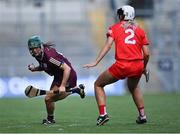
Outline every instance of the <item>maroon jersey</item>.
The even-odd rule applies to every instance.
[[[71,69],[70,77],[67,84],[68,87],[72,87],[76,86],[76,84],[77,78],[76,73],[72,67],[70,62],[69,62],[67,58],[65,58],[62,54],[57,52],[53,47],[44,46],[43,55],[41,59],[36,58],[36,59],[39,63],[40,67],[40,69],[44,71],[48,74],[52,76],[54,76],[54,78],[53,83],[59,86],[60,86],[63,76],[63,69],[60,68],[62,64],[66,63]]]

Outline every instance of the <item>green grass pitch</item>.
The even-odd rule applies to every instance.
[[[148,119],[148,123],[143,125],[137,125],[135,122],[137,115],[136,109],[130,95],[120,96],[107,96],[107,110],[110,117],[110,121],[103,126],[99,127],[96,126],[96,119],[98,115],[95,99],[94,97],[87,97],[83,100],[76,96],[70,96],[66,99],[56,103],[55,118],[57,123],[53,125],[42,125],[41,122],[46,115],[44,100],[42,97],[36,98],[22,98],[4,99],[0,99],[0,133],[55,133],[53,132],[60,133],[122,133],[158,133],[165,132],[163,133],[174,132],[180,132],[180,94],[158,94],[154,95],[144,95],[145,102],[145,106]]]

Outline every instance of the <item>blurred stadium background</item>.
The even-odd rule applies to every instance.
[[[102,62],[95,68],[89,70],[81,68],[83,64],[93,61],[105,41],[105,34],[109,25],[113,24],[117,19],[115,15],[117,7],[119,7],[125,4],[130,4],[136,8],[136,21],[142,25],[147,33],[151,43],[151,58],[148,67],[151,73],[149,83],[145,83],[144,76],[141,80],[142,89],[144,93],[148,93],[165,92],[169,93],[174,92],[180,92],[180,73],[179,69],[180,65],[180,22],[179,24],[180,16],[180,0],[108,0],[0,0],[0,98],[5,97],[23,96],[24,89],[27,85],[32,84],[40,88],[48,89],[51,82],[51,78],[43,73],[32,73],[27,69],[27,65],[33,63],[38,64],[30,55],[27,46],[27,41],[30,36],[39,34],[44,41],[51,41],[55,43],[58,51],[63,53],[72,63],[78,74],[78,83],[85,83],[88,96],[89,95],[93,95],[93,83],[97,76],[114,62],[113,57],[114,53],[113,48],[108,54]],[[106,90],[109,95],[122,95],[126,93],[125,81],[119,81],[118,83],[108,86]]]

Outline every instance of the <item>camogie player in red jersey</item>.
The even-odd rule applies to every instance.
[[[149,44],[147,37],[143,29],[140,28],[134,21],[135,16],[135,12],[134,8],[128,5],[124,5],[116,11],[120,21],[117,23],[109,27],[107,34],[107,39],[105,44],[95,61],[86,65],[82,66],[86,68],[95,67],[99,63],[111,48],[114,41],[115,47],[115,63],[111,66],[98,77],[94,84],[95,90],[95,95],[99,111],[99,116],[97,120],[97,124],[98,126],[102,125],[108,121],[109,117],[106,111],[106,97],[104,89],[105,85],[111,84],[118,81],[118,80],[127,78],[127,86],[131,94],[139,114],[135,123],[142,124],[147,122],[146,116],[144,110],[144,105],[143,96],[141,92],[138,84],[142,75],[143,74],[148,75],[146,68],[149,58],[150,54],[148,46]]]

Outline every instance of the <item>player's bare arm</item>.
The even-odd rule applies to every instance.
[[[144,45],[142,48],[143,52],[144,62],[144,70],[143,74],[145,75],[146,81],[147,83],[149,80],[149,69],[148,71],[146,67],[147,67],[148,60],[149,62],[150,53],[148,45]]]
[[[106,42],[104,46],[99,53],[95,61],[96,62],[94,62],[87,64],[83,65],[84,69],[85,68],[95,67],[103,58],[111,48],[113,43],[113,38],[109,36],[106,41]]]
[[[144,69],[146,72],[146,67],[149,60],[150,55],[150,51],[148,45],[143,45],[142,50],[143,50],[144,64]]]
[[[60,70],[61,69],[65,70],[63,72],[63,78],[60,86],[59,89],[60,92],[65,92],[66,91],[65,88],[68,80],[70,76],[71,68],[65,63],[64,63],[60,66]]]

